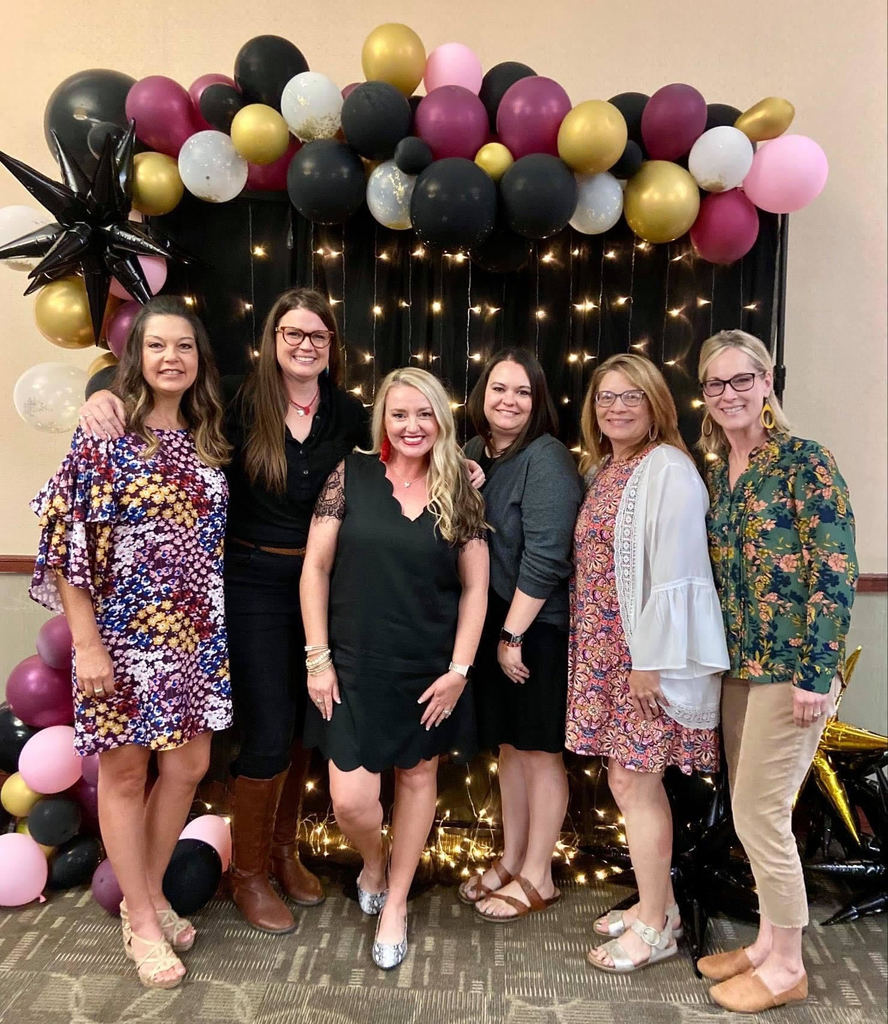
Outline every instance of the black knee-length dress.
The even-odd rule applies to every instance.
[[[362,767],[375,773],[394,766],[407,769],[443,753],[465,761],[476,751],[473,699],[469,682],[448,719],[427,731],[420,721],[426,706],[416,702],[429,685],[447,670],[452,657],[461,588],[457,565],[460,548],[442,539],[428,508],[413,522],[404,515],[378,456],[356,453],[346,457],[338,485],[344,492],[344,501],[337,501],[342,520],[330,586],[329,613],[329,642],[338,679],[341,701],[326,724],[314,705],[307,710],[306,745],[316,746],[343,772]],[[330,486],[326,488],[320,500],[330,503]]]

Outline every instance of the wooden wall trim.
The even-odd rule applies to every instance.
[[[858,582],[857,589],[857,593],[883,593],[888,592],[888,574],[861,574]]]
[[[25,574],[30,575],[33,571],[35,561],[33,556],[19,555],[0,555],[0,573],[5,574]]]

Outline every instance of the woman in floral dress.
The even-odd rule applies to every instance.
[[[205,330],[180,299],[160,296],[145,305],[136,319],[118,368],[117,387],[125,402],[127,431],[119,440],[93,439],[78,429],[60,469],[31,503],[43,528],[30,595],[42,604],[67,615],[74,643],[75,746],[80,755],[99,754],[99,817],[104,845],[125,898],[121,905],[124,946],[145,986],[171,988],[180,982],[186,970],[174,952],[190,948],[196,936],[191,923],[175,914],[163,895],[161,882],[199,782],[208,767],[211,733],[230,726],[231,706],[221,573],[228,487],[221,467],[230,449],[222,434],[217,374]],[[157,752],[158,778],[146,800],[147,766],[153,750]]]
[[[671,813],[662,781],[665,767],[676,764],[685,773],[717,769],[720,674],[728,665],[722,621],[707,552],[705,523],[706,491],[678,433],[676,408],[662,375],[648,359],[632,354],[612,356],[595,371],[584,404],[581,421],[589,486],[574,529],[576,576],[572,585],[566,747],[579,754],[607,757],[609,785],[625,821],[626,837],[639,891],[639,902],[623,912],[614,911],[595,921],[594,931],[611,939],[589,952],[588,961],[599,970],[627,973],[674,955],[681,924],[670,880],[672,829]]]
[[[708,526],[711,556],[724,617],[731,663],[723,691],[722,722],[735,828],[750,861],[760,902],[760,931],[750,946],[704,957],[697,963],[702,974],[718,983],[710,991],[715,1002],[737,1012],[755,1012],[807,998],[807,978],[802,958],[802,931],[808,922],[808,906],[800,860],[791,825],[793,799],[809,769],[827,719],[833,713],[857,575],[853,517],[846,485],[831,454],[815,442],[794,437],[772,389],[773,367],[769,352],[759,339],[736,329],[712,336],[702,346],[698,371],[706,406],[701,443],[706,456],[711,504]]]

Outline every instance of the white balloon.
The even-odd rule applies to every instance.
[[[366,197],[368,206],[373,217],[386,227],[396,230],[405,230],[411,228],[410,210],[411,200],[416,178],[401,171],[392,159],[378,165],[368,178]]]
[[[317,72],[307,71],[295,76],[288,81],[283,90],[280,103],[281,112],[292,133],[303,142],[334,137],[341,126],[340,114],[343,103],[342,95],[335,83],[326,76]]]
[[[243,189],[247,180],[249,169],[247,161],[237,153],[229,136],[222,132],[209,130],[198,132],[187,139],[181,148],[178,159],[179,175],[189,192],[206,201],[217,203],[227,202],[237,196]]]
[[[13,205],[0,208],[0,245],[5,245],[53,222],[53,217],[47,212],[23,205]],[[6,266],[17,271],[30,272],[40,261],[42,257],[14,257],[3,260]]]
[[[711,192],[723,192],[740,186],[751,168],[754,154],[752,143],[742,131],[730,126],[717,126],[703,133],[694,144],[689,154],[688,169],[701,188]]]
[[[609,172],[590,175],[576,175],[577,185],[577,202],[570,224],[577,232],[590,235],[603,233],[615,225],[621,216],[623,208],[623,184]]]
[[[49,362],[35,365],[21,375],[14,386],[13,401],[17,412],[28,425],[38,430],[53,433],[69,432],[77,425],[78,410],[84,399],[87,375],[83,369],[66,363]]]

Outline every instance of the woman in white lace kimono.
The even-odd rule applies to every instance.
[[[593,374],[581,418],[588,488],[575,528],[575,577],[571,589],[571,624],[566,747],[579,754],[607,757],[609,785],[625,822],[626,837],[639,891],[639,902],[626,910],[612,912],[595,921],[594,931],[611,939],[588,952],[588,960],[595,968],[624,974],[675,955],[682,927],[670,880],[672,819],[662,780],[665,768],[672,763],[685,773],[717,769],[721,673],[729,666],[722,622],[708,555],[705,516],[708,505],[707,492],[678,432],[676,408],[662,375],[648,359],[629,353],[608,358]]]

